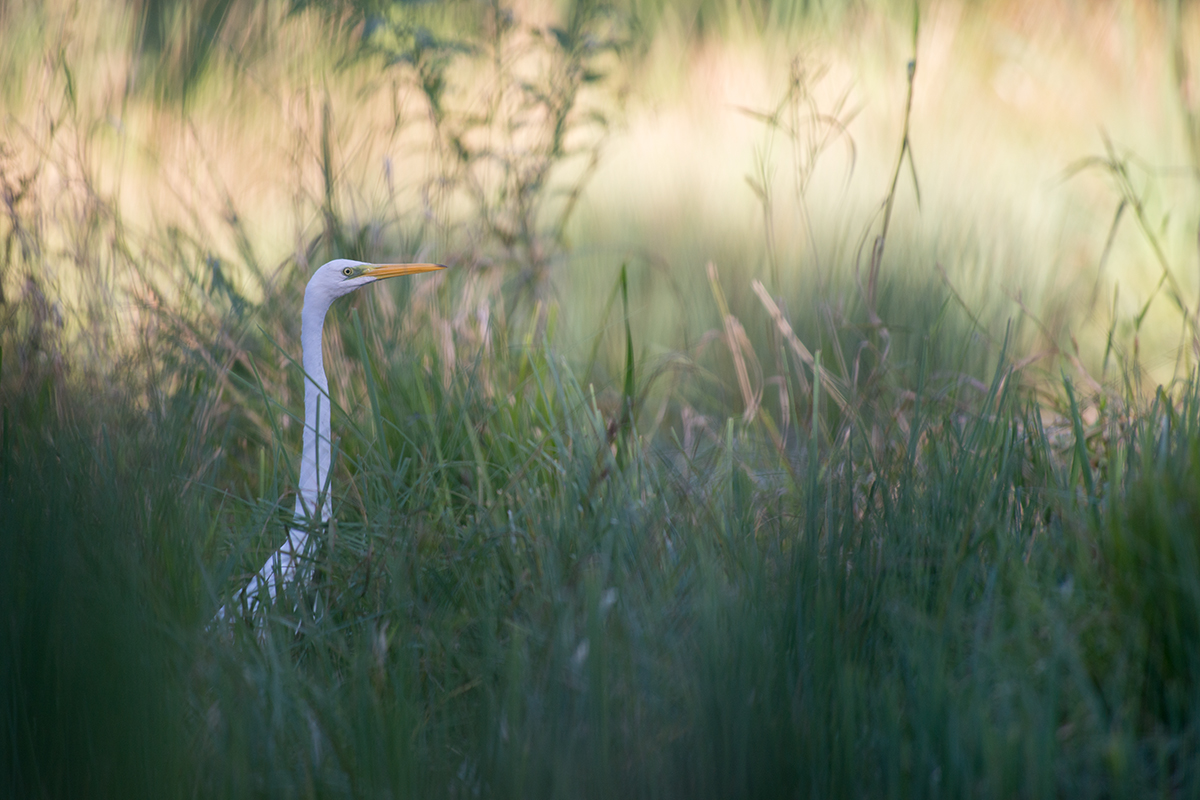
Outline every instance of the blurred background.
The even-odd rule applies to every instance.
[[[804,318],[821,302],[844,314],[861,301],[886,205],[891,242],[876,269],[889,297],[905,285],[920,298],[952,292],[993,338],[1013,320],[1023,355],[1069,349],[1098,374],[1118,351],[1165,383],[1190,356],[1180,331],[1197,295],[1195,192],[1198,128],[1193,57],[1196,15],[1180,2],[942,2],[624,3],[251,3],[5,3],[3,46],[5,253],[0,282],[9,305],[23,295],[32,262],[40,291],[60,306],[65,332],[96,328],[91,286],[106,286],[105,314],[136,317],[138,287],[181,270],[256,304],[329,256],[438,258],[457,267],[456,297],[439,312],[462,332],[483,307],[500,316],[539,301],[564,309],[559,326],[584,349],[604,324],[601,302],[623,263],[637,286],[633,324],[649,343],[680,349],[709,327],[708,261],[727,277],[736,310],[756,276]],[[906,127],[909,62],[915,69]]]

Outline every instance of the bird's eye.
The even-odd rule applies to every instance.
[[[354,271],[352,267],[345,267],[342,271],[345,276],[349,277],[353,275]]]

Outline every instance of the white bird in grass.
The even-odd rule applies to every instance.
[[[334,300],[381,279],[445,269],[442,265],[425,263],[403,264],[371,264],[345,259],[335,259],[318,268],[307,283],[302,312],[302,364],[305,375],[305,409],[300,474],[295,511],[295,518],[311,520],[307,528],[290,528],[287,540],[270,557],[245,588],[234,595],[234,606],[253,613],[261,604],[273,602],[280,588],[303,577],[299,567],[308,547],[308,531],[330,517],[329,478],[331,455],[330,394],[323,363],[322,333],[325,317]],[[217,619],[225,619],[230,613],[223,606],[217,613]]]

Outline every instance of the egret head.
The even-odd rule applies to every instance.
[[[444,269],[442,265],[426,263],[402,264],[372,264],[346,259],[335,259],[324,264],[315,271],[306,288],[306,302],[310,295],[319,301],[331,302],[335,299],[376,281],[387,278],[433,271]]]

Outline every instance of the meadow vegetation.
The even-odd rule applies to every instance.
[[[1098,3],[638,2],[65,2],[0,5],[0,237],[0,783],[11,796],[898,797],[1194,796],[1200,792],[1200,296],[1196,266],[1200,117],[1193,95],[1200,14],[1183,1]],[[300,439],[299,307],[308,273],[329,258],[439,260],[446,273],[367,288],[334,307],[324,341],[335,410],[334,518],[319,528],[314,581],[280,596],[265,625],[214,625],[211,618],[286,534]]]

